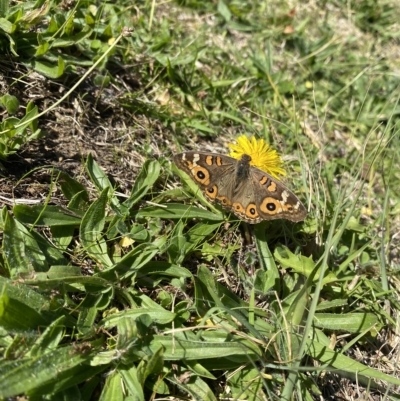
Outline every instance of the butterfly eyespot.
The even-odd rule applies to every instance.
[[[251,215],[255,215],[256,214],[256,210],[254,208],[250,208],[249,211]]]
[[[206,189],[207,193],[212,194],[216,191],[215,190],[214,187],[210,187],[212,188],[208,188]]]
[[[269,203],[266,205],[268,210],[271,211],[275,211],[276,209],[276,205],[273,203]]]
[[[202,171],[198,171],[196,174],[197,178],[200,178],[198,179],[203,180],[205,177],[205,175]]]

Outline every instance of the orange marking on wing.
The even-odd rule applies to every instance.
[[[205,161],[207,165],[211,166],[213,163],[213,156],[209,156],[211,155],[207,156],[206,155]]]
[[[216,198],[223,206],[230,206],[231,204],[230,200],[226,197],[224,196],[220,196]]]
[[[245,210],[242,204],[238,202],[236,202],[232,204],[232,210],[236,213],[245,214]]]
[[[210,176],[207,170],[208,169],[203,168],[199,166],[197,166],[193,168],[192,167],[191,171],[195,181],[201,184],[206,186],[210,184]]]
[[[252,203],[248,205],[245,212],[246,216],[247,217],[252,220],[255,219],[257,219],[259,216],[256,206],[254,203]]]
[[[205,192],[208,197],[214,200],[215,199],[216,199],[218,192],[217,186],[215,185],[209,188],[206,188]]]
[[[268,191],[272,192],[276,192],[277,187],[276,183],[271,181],[270,185],[267,187]]]
[[[260,206],[261,213],[262,212],[266,214],[273,215],[275,215],[280,213],[283,211],[281,203],[277,200],[271,197],[269,197],[264,199]]]

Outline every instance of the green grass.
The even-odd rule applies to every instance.
[[[26,85],[33,70],[67,88],[52,95],[62,107],[79,98],[79,123],[86,128],[110,125],[110,114],[125,127],[110,139],[110,156],[133,184],[122,193],[108,173],[114,166],[105,158],[89,156],[82,162],[85,178],[46,166],[51,178],[46,199],[35,205],[19,204],[1,209],[0,300],[0,398],[27,395],[33,400],[50,399],[92,400],[221,399],[251,400],[340,398],[348,390],[392,400],[399,394],[400,379],[397,370],[399,244],[399,141],[398,17],[400,9],[396,1],[365,1],[299,2],[294,9],[281,2],[150,2],[91,3],[25,2],[10,8],[7,1],[0,3],[0,48],[27,70],[16,69],[11,84],[0,99],[4,110],[0,136],[0,156],[4,161],[46,134],[41,117],[58,122],[56,102],[29,101],[13,88]],[[173,154],[185,149],[227,151],[225,145],[243,133],[264,138],[283,154],[288,172],[287,183],[310,210],[305,221],[294,225],[286,221],[265,222],[251,228],[206,202],[192,182],[186,180],[170,162]]]

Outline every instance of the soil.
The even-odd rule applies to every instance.
[[[93,77],[89,76],[70,96],[59,105],[39,118],[38,126],[42,131],[42,138],[23,144],[18,152],[2,162],[1,179],[0,204],[12,204],[16,201],[29,203],[42,200],[48,196],[54,169],[61,169],[90,188],[84,166],[86,157],[91,154],[104,171],[115,181],[120,192],[129,193],[137,173],[145,159],[143,150],[149,141],[156,145],[151,147],[151,153],[154,158],[160,155],[159,149],[165,143],[160,122],[128,110],[120,105],[127,93],[134,92],[138,84],[135,78],[120,70],[115,72],[113,84],[106,88],[100,88],[92,84]],[[58,101],[80,77],[74,76],[65,76],[63,81],[54,81],[33,72],[26,71],[24,67],[15,63],[0,64],[0,96],[7,94],[16,96],[21,105],[14,117],[21,118],[25,115],[25,106],[32,101],[41,113]],[[11,116],[2,108],[2,120]],[[53,199],[57,204],[63,199]]]

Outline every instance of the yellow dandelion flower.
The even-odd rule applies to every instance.
[[[278,175],[286,176],[286,172],[282,166],[283,162],[276,150],[272,149],[270,145],[263,139],[256,139],[253,135],[250,140],[246,135],[241,135],[236,140],[238,144],[228,144],[229,148],[231,149],[230,156],[238,160],[245,154],[251,157],[250,165],[261,169],[275,178],[279,179]]]

